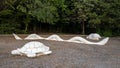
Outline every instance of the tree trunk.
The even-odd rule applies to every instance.
[[[82,25],[82,33],[84,36],[85,32],[85,22],[83,20]]]
[[[25,27],[24,33],[27,33],[28,28],[28,24],[26,22]]]
[[[27,33],[28,29],[29,21],[30,23],[29,18],[27,14],[25,21],[24,20],[25,26],[24,34],[25,33]]]
[[[36,33],[36,28],[35,23],[33,29],[34,33]]]

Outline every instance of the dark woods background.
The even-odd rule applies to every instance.
[[[1,0],[0,5],[0,34],[22,33],[61,33],[80,34],[87,34],[96,32],[97,33],[104,36],[120,36],[120,0]]]

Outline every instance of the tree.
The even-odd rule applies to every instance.
[[[90,24],[96,26],[94,27],[98,27],[96,29],[98,33],[102,34],[100,35],[108,36],[112,36],[112,34],[115,33],[111,30],[113,29],[117,27],[117,26],[114,26],[116,22],[116,18],[117,20],[120,16],[119,15],[119,11],[120,11],[118,7],[119,6],[118,2],[119,4],[120,2],[116,0],[114,1],[110,1],[112,0],[108,1],[93,1],[91,2],[94,6],[92,10],[91,11],[95,14],[89,14],[89,19],[91,20],[88,21]],[[118,4],[117,5],[117,6],[114,5]],[[118,25],[118,23],[116,24]]]
[[[56,7],[53,5],[48,1],[44,2],[46,1],[39,0],[35,2],[33,10],[31,11],[31,15],[37,18],[38,21],[45,23],[51,23],[49,24],[56,22],[57,20],[57,18],[58,16]],[[35,6],[36,5],[38,6]]]
[[[23,13],[20,12],[16,10],[15,6],[14,5],[16,1],[17,0],[5,0],[3,1],[3,5],[4,9],[3,7],[2,10],[0,12],[0,26],[1,32],[0,33],[14,33],[12,32],[22,33],[21,24],[21,18],[19,17],[23,16]]]
[[[1,33],[12,33],[12,31],[20,33],[29,33],[30,30],[35,32],[37,29],[35,28],[42,28],[44,27],[48,29],[48,31],[53,29],[53,31],[59,32],[76,33],[80,33],[85,34],[93,32],[96,32],[102,35],[107,36],[119,35],[120,33],[120,26],[119,22],[120,18],[120,10],[119,5],[120,7],[120,1],[118,0],[1,0],[0,5],[0,27]],[[90,29],[92,28],[93,30]],[[11,24],[13,25],[10,25]]]
[[[90,12],[90,7],[88,7],[89,1],[81,0],[74,3],[74,5],[78,16],[77,17],[77,21],[81,23],[82,27],[82,34],[85,34],[85,22],[87,21],[88,17],[87,17]]]

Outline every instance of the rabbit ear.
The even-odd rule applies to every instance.
[[[14,38],[17,40],[22,40],[22,38],[21,38],[17,35],[14,33],[13,34]]]

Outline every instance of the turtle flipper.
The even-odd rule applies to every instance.
[[[17,50],[13,50],[12,49],[11,54],[16,55],[23,55]]]

